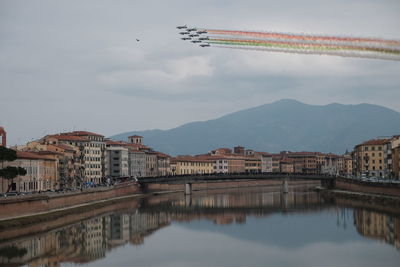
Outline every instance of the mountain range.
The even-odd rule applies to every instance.
[[[289,99],[284,99],[279,101],[239,111],[211,120],[188,123],[170,130],[157,130],[135,131],[118,134],[109,138],[116,140],[127,140],[128,136],[136,134],[144,137],[144,143],[154,149],[171,155],[200,154],[221,147],[232,147],[240,145],[250,149],[274,153],[282,151],[316,151],[337,153],[341,154],[347,150],[352,150],[355,145],[369,139],[384,136],[391,136],[400,133],[400,113],[382,106],[368,104],[346,105],[336,103],[325,105],[311,105]]]

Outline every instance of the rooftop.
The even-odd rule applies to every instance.
[[[195,157],[188,155],[181,155],[176,157],[175,157],[170,160],[173,162],[195,162],[210,163],[213,161],[196,157]]]
[[[38,159],[47,160],[55,160],[50,157],[43,155],[42,155],[37,152],[20,151],[16,151],[17,153],[17,158],[20,159],[29,159],[40,160]]]
[[[88,141],[88,139],[84,138],[85,137],[70,135],[62,134],[59,134],[55,135],[49,135],[48,137],[56,138],[56,139],[64,141]]]
[[[133,136],[128,136],[128,138],[144,138],[142,136],[136,135],[131,135]]]
[[[361,145],[382,145],[386,144],[391,140],[389,139],[371,139],[373,140],[369,140],[360,144]]]
[[[72,131],[74,132],[66,133],[68,135],[83,136],[93,136],[104,137],[104,136],[99,134],[87,131]]]

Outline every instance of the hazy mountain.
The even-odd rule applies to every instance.
[[[381,136],[389,136],[400,133],[400,113],[382,106],[367,104],[352,105],[332,104],[322,106],[305,104],[294,100],[285,99],[272,103],[232,113],[213,120],[189,123],[169,130],[160,130],[138,131],[119,134],[110,138],[117,140],[126,140],[128,136],[135,134],[143,135],[145,144],[155,149],[172,155],[204,153],[219,147],[231,147],[239,145],[259,151],[278,152],[283,150],[298,151],[315,151],[339,153],[344,153],[346,149],[350,150],[357,144],[365,140]]]

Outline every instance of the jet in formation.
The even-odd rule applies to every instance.
[[[210,44],[200,44],[201,47],[210,47]]]
[[[185,25],[183,26],[178,26],[175,28],[180,29],[185,29],[188,27]]]

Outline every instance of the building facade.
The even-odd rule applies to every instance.
[[[4,146],[5,147],[7,146],[6,137],[6,132],[3,127],[0,127],[0,146]]]
[[[17,151],[17,160],[9,162],[4,162],[4,167],[11,166],[24,168],[27,172],[27,174],[23,176],[18,176],[11,181],[3,178],[0,178],[1,193],[6,193],[10,187],[10,192],[25,192],[40,191],[53,190],[57,189],[57,182],[58,178],[56,162],[54,158],[34,152]]]
[[[353,172],[355,176],[360,177],[386,177],[387,171],[385,167],[385,148],[389,140],[387,139],[373,139],[360,144],[355,146],[353,153]]]
[[[129,153],[127,148],[121,147],[107,147],[106,149],[105,166],[105,173],[106,177],[125,177],[129,176]]]
[[[176,175],[185,175],[208,174],[212,174],[214,171],[213,165],[213,161],[190,156],[177,156],[179,157],[172,158],[171,161],[174,165],[174,171]]]

